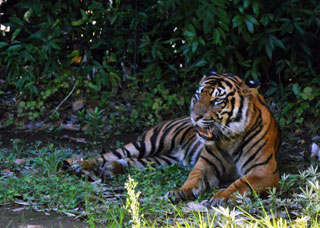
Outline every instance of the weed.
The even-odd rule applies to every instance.
[[[129,175],[128,180],[125,185],[127,192],[126,208],[131,215],[132,219],[132,223],[133,223],[132,227],[135,228],[140,228],[142,224],[141,224],[143,219],[143,215],[144,214],[140,215],[139,210],[140,204],[138,200],[141,193],[142,192],[135,192],[135,189],[137,185],[137,181],[136,183]]]

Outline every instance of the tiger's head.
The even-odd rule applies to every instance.
[[[200,86],[195,93],[191,101],[191,114],[190,112],[191,121],[196,130],[198,138],[203,142],[207,144],[210,144],[216,141],[226,139],[230,139],[242,133],[245,129],[248,123],[248,107],[250,98],[250,94],[252,94],[252,90],[258,91],[257,89],[253,89],[246,85],[243,80],[236,76],[224,74],[218,74],[212,70],[208,70],[206,74],[200,82]]]

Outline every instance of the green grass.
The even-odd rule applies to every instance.
[[[66,148],[58,148],[52,145],[43,146],[40,142],[32,145],[21,144],[9,149],[0,149],[0,205],[20,200],[28,204],[30,209],[33,208],[44,211],[54,210],[67,215],[72,214],[83,219],[92,227],[220,227],[318,227],[320,210],[320,173],[316,162],[306,170],[302,170],[299,174],[282,174],[279,191],[272,189],[266,198],[242,196],[234,203],[227,207],[209,208],[206,212],[192,211],[189,202],[183,202],[175,205],[165,202],[162,198],[168,190],[175,189],[182,185],[186,178],[190,168],[174,166],[163,168],[154,168],[150,165],[144,170],[134,169],[128,170],[132,180],[128,181],[128,174],[122,175],[115,179],[102,183],[98,181],[93,183],[87,181],[74,175],[63,172],[60,168],[61,161],[79,152],[86,153],[85,151],[76,151]],[[207,193],[193,204],[198,206],[201,201],[210,197],[212,193]],[[138,218],[141,223],[136,223]],[[134,205],[133,202],[139,203]]]

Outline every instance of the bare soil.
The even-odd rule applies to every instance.
[[[4,206],[0,207],[0,227],[3,228],[84,228],[89,227],[85,222],[73,219],[73,218],[52,212],[51,212],[46,215],[44,213],[40,213],[33,211],[24,210],[19,208],[16,212],[13,204],[12,205]]]

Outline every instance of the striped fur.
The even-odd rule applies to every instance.
[[[228,187],[224,190],[219,192],[209,201],[213,204],[217,204],[223,198],[233,199],[236,193],[242,194],[251,190],[263,193],[267,188],[278,187],[279,175],[276,159],[276,155],[280,142],[280,134],[276,123],[263,98],[256,88],[249,88],[240,77],[229,75],[219,75],[214,72],[200,80],[200,86],[192,98],[190,116],[162,123],[150,129],[134,142],[130,143],[119,149],[107,152],[99,157],[77,162],[72,159],[66,161],[73,167],[76,172],[84,172],[93,171],[101,177],[111,177],[124,171],[126,167],[144,168],[149,161],[155,166],[165,166],[175,163],[183,165],[189,163],[194,166],[183,186],[178,190],[174,190],[167,193],[166,198],[172,201],[196,199],[202,193],[228,183]]]

